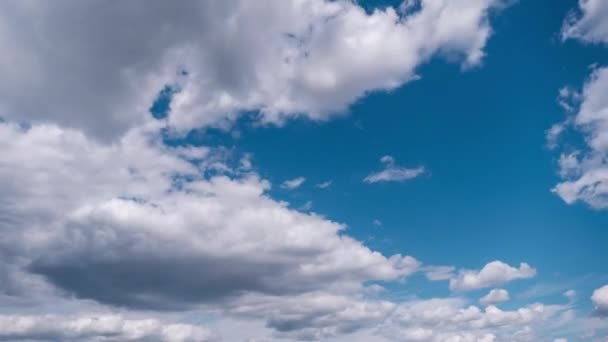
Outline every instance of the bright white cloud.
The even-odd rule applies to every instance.
[[[291,190],[295,189],[299,187],[304,183],[306,179],[303,177],[298,177],[293,179],[284,181],[281,185],[282,188]]]
[[[412,179],[417,177],[425,173],[425,168],[423,167],[409,168],[401,167],[395,164],[394,158],[390,156],[383,156],[380,160],[384,165],[384,169],[380,171],[371,174],[364,178],[364,182],[368,183],[387,182],[400,182]]]
[[[579,7],[578,12],[572,12],[565,20],[562,30],[562,35],[563,39],[567,39],[571,38],[593,43],[608,43],[608,3],[603,0],[579,0]]]
[[[595,290],[594,291],[591,297],[592,302],[594,306],[594,310],[596,314],[604,316],[604,315],[608,316],[608,284],[602,287]]]
[[[575,112],[571,126],[583,133],[587,146],[583,149],[566,154],[562,154],[559,161],[560,171],[563,181],[555,186],[553,190],[567,203],[571,204],[577,201],[582,201],[595,208],[602,209],[608,208],[608,167],[606,160],[608,153],[608,99],[605,95],[608,91],[608,68],[600,68],[593,71],[591,76],[584,86],[580,96],[580,104]]]
[[[525,279],[534,277],[537,271],[526,263],[521,263],[518,269],[500,261],[492,261],[484,266],[481,270],[460,270],[456,276],[450,280],[450,289],[456,291],[464,291],[484,288],[493,286],[497,286],[518,279]]]
[[[127,319],[119,315],[104,314],[91,316],[25,315],[0,315],[0,340],[13,341],[19,340],[32,341],[113,341],[119,342],[127,341],[194,342],[219,341],[218,337],[201,327],[184,324],[164,324],[155,319]]]
[[[154,1],[115,2],[62,0],[53,2],[32,1],[2,1],[0,7],[0,74],[0,116],[35,122],[53,121],[65,126],[80,128],[99,137],[114,138],[146,120],[148,108],[160,90],[169,85],[175,89],[168,119],[169,125],[180,131],[202,126],[228,127],[241,111],[260,111],[260,122],[279,124],[292,116],[303,116],[315,120],[325,120],[344,111],[349,105],[370,91],[392,89],[418,77],[414,71],[421,64],[438,55],[460,61],[465,68],[479,64],[484,56],[484,47],[491,33],[489,18],[491,12],[502,8],[507,0],[475,0],[471,1],[421,0],[419,9],[402,16],[390,7],[368,13],[355,2],[316,0],[264,1],[230,0],[172,2]]]
[[[495,305],[509,300],[510,298],[508,291],[503,289],[492,289],[489,293],[484,296],[479,300],[480,304],[485,305],[483,306]]]

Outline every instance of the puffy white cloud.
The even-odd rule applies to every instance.
[[[572,289],[565,291],[563,294],[565,297],[571,300],[575,298],[576,296],[576,291]]]
[[[281,185],[282,188],[290,190],[295,189],[299,187],[304,183],[306,179],[303,177],[298,177],[293,179],[284,181]]]
[[[608,314],[608,285],[599,288],[594,291],[591,297],[592,302],[594,306],[594,310],[596,314],[603,316]]]
[[[608,166],[605,161],[608,154],[608,99],[605,95],[608,91],[608,68],[600,68],[593,71],[591,76],[584,86],[580,96],[580,103],[572,121],[572,126],[584,134],[586,146],[584,149],[561,155],[559,163],[561,176],[564,180],[552,189],[568,204],[578,201],[582,201],[595,208],[602,209],[608,208]]]
[[[525,279],[534,277],[537,271],[526,263],[521,263],[518,269],[500,261],[492,261],[484,266],[481,270],[460,270],[456,276],[450,279],[450,289],[456,291],[465,291],[500,285],[518,279]]]
[[[401,167],[395,164],[394,158],[390,156],[384,156],[380,159],[383,164],[386,167],[382,170],[371,174],[364,178],[364,182],[368,183],[387,182],[395,181],[396,182],[400,182],[412,179],[417,177],[425,173],[425,168],[423,167],[409,168]]]
[[[504,302],[509,300],[510,298],[508,291],[503,289],[492,289],[489,293],[482,297],[479,301],[483,306],[493,305]]]
[[[0,116],[36,122],[52,121],[67,126],[79,128],[103,138],[115,138],[146,119],[147,111],[158,93],[167,85],[174,89],[168,119],[170,126],[181,131],[200,126],[226,127],[243,111],[260,111],[260,122],[279,123],[293,116],[304,116],[314,120],[324,120],[341,112],[360,97],[373,90],[389,90],[416,78],[415,68],[437,54],[461,61],[464,68],[479,64],[484,54],[483,49],[492,31],[489,22],[490,13],[503,7],[506,0],[475,0],[471,1],[421,0],[417,10],[400,14],[391,7],[367,12],[355,2],[317,0],[217,1],[148,1],[118,2],[62,0],[50,3],[40,0],[2,1],[0,7],[0,74]]]
[[[86,316],[34,315],[0,315],[0,340],[7,341],[15,341],[19,340],[30,341],[145,341],[181,342],[194,342],[219,341],[218,337],[207,330],[197,326],[182,324],[164,324],[156,319],[127,319],[119,315],[103,314],[102,315]]]
[[[608,43],[608,3],[603,0],[579,0],[579,11],[570,13],[564,23],[562,30],[562,37],[565,39],[572,38],[594,43],[601,42]]]

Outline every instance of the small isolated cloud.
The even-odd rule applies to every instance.
[[[450,289],[454,291],[464,291],[484,288],[493,286],[497,286],[518,279],[525,279],[534,277],[536,274],[536,270],[526,263],[521,263],[518,269],[500,261],[492,261],[484,266],[480,271],[472,270],[460,270],[457,276],[450,280]]]
[[[495,305],[509,300],[510,298],[508,291],[503,289],[492,289],[489,293],[481,298],[480,298],[479,302],[484,306]]]
[[[281,186],[281,188],[290,190],[295,189],[299,187],[304,183],[306,179],[303,177],[298,177],[293,179],[284,181]]]
[[[374,226],[379,227],[381,227],[383,225],[382,221],[378,219],[374,219],[372,222]]]
[[[401,182],[415,178],[427,172],[423,166],[413,168],[409,168],[403,167],[396,165],[393,157],[388,155],[383,157],[379,160],[384,164],[385,168],[383,170],[373,173],[364,178],[364,182],[368,183],[387,182]]]
[[[321,189],[325,189],[329,188],[332,184],[332,181],[327,181],[317,184],[316,185],[317,188]]]
[[[303,211],[310,211],[312,208],[312,201],[308,201],[302,205],[298,210]]]
[[[576,296],[576,291],[572,289],[565,291],[563,294],[565,297],[571,300]]]
[[[594,314],[601,316],[608,316],[608,284],[602,287],[595,290],[594,291],[591,297],[592,302],[594,306]]]

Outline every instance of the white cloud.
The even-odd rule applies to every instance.
[[[299,187],[304,183],[306,179],[303,177],[298,177],[293,179],[284,181],[281,185],[282,188],[291,190],[295,189]]]
[[[484,288],[493,286],[497,286],[518,279],[525,279],[534,277],[537,271],[526,263],[521,263],[518,269],[500,261],[492,261],[484,266],[481,270],[477,271],[473,270],[460,270],[457,275],[450,280],[450,289],[456,291],[464,291]]]
[[[492,289],[489,293],[482,297],[479,301],[482,305],[486,306],[493,305],[507,301],[510,299],[508,291],[503,289]]]
[[[568,340],[564,338],[557,338],[559,339],[554,339],[554,341],[552,342],[568,342]]]
[[[421,0],[419,9],[402,16],[390,7],[368,13],[355,2],[315,0],[265,1],[231,0],[172,2],[158,1],[108,2],[100,1],[55,1],[52,5],[42,0],[2,1],[0,5],[0,88],[0,116],[32,122],[52,122],[85,130],[89,134],[107,139],[117,137],[148,119],[147,111],[160,90],[167,84],[178,90],[173,96],[167,121],[178,132],[201,126],[228,127],[242,111],[260,111],[260,122],[278,124],[294,116],[303,116],[315,120],[325,120],[342,112],[351,104],[370,91],[393,89],[417,77],[415,71],[418,66],[435,56],[445,56],[467,67],[479,64],[483,58],[485,45],[491,33],[489,18],[491,12],[500,10],[508,0],[453,1],[449,0]]]
[[[385,168],[382,170],[371,174],[364,178],[364,182],[368,183],[387,182],[400,182],[412,179],[418,177],[426,172],[424,167],[409,168],[401,167],[395,164],[394,158],[390,156],[384,156],[379,160],[384,164]]]
[[[155,319],[127,319],[119,315],[103,314],[102,315],[86,316],[31,315],[0,315],[0,340],[51,341],[114,341],[118,342],[127,341],[141,341],[145,340],[169,342],[196,342],[219,341],[218,337],[207,330],[196,326],[184,324],[164,324]]]
[[[592,43],[608,43],[608,3],[603,0],[579,0],[579,12],[572,12],[565,20],[562,30],[562,35],[563,39],[573,38]]]
[[[605,315],[608,316],[608,285],[599,288],[594,291],[591,297],[592,302],[594,306],[594,310],[596,314],[603,316]]]
[[[563,179],[561,183],[557,184],[553,190],[567,203],[571,204],[577,201],[582,201],[595,208],[602,209],[608,208],[608,166],[605,161],[608,154],[608,99],[605,95],[608,91],[608,68],[600,68],[593,71],[591,76],[584,86],[580,98],[580,105],[574,115],[572,125],[584,135],[586,145],[584,149],[565,154],[560,157],[560,174]]]

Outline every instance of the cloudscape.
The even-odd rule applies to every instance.
[[[88,0],[2,0],[0,12],[0,341],[278,342],[282,341],[427,342],[608,342],[608,1],[602,0]]]

